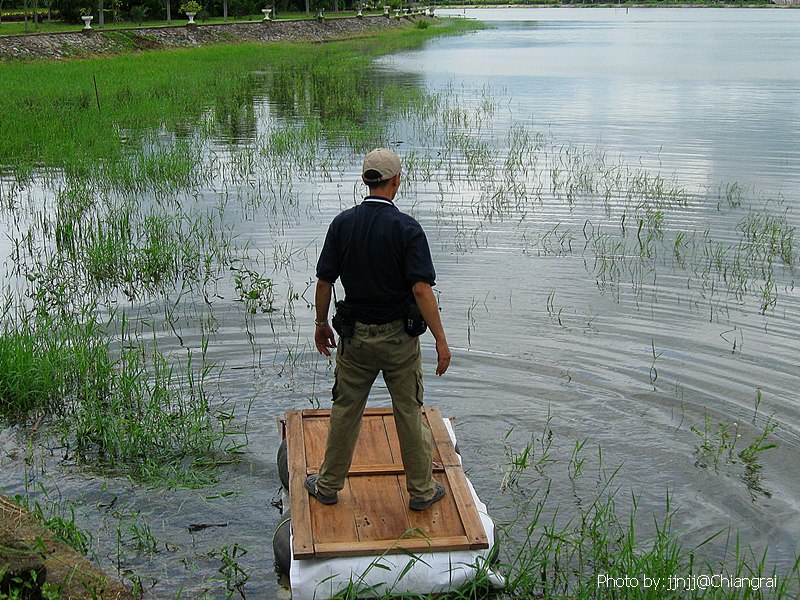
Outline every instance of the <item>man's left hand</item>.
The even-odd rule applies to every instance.
[[[449,367],[451,360],[451,352],[447,342],[443,339],[436,340],[437,361],[436,375],[440,376],[444,374]]]

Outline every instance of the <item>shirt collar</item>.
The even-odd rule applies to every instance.
[[[364,202],[369,202],[379,204],[384,204],[392,206],[396,208],[393,202],[387,198],[379,196],[367,196],[364,200]]]

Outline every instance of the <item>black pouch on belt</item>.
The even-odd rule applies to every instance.
[[[415,337],[419,336],[427,331],[427,325],[416,303],[412,302],[406,312],[404,320],[404,329],[410,336]]]
[[[335,313],[331,321],[334,329],[342,338],[350,338],[354,336],[355,319],[352,310],[345,305],[343,301],[335,301]]]

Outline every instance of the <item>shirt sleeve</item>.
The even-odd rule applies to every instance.
[[[405,275],[407,280],[412,284],[422,281],[431,285],[435,285],[435,272],[427,239],[423,229],[416,221],[413,221],[407,229],[406,249],[405,258]]]
[[[336,281],[340,275],[340,269],[335,229],[336,223],[335,219],[329,227],[322,250],[319,257],[316,270],[316,278],[332,283]]]

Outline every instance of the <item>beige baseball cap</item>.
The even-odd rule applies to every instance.
[[[364,160],[362,171],[362,180],[367,184],[379,183],[390,179],[401,172],[401,166],[399,158],[395,152],[389,149],[379,148],[368,153]]]

